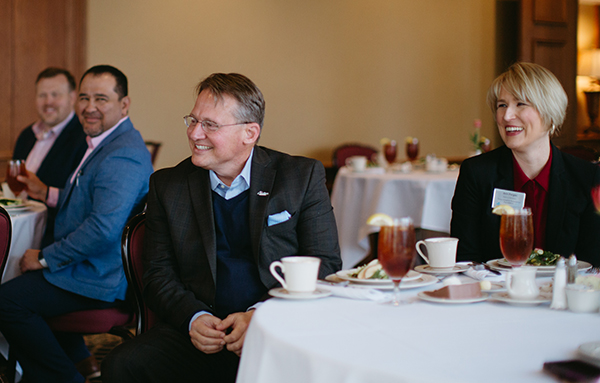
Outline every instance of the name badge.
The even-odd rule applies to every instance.
[[[526,195],[525,193],[512,191],[508,190],[495,188],[493,194],[492,205],[491,207],[493,208],[501,204],[508,205],[515,209],[522,209],[525,203]]]

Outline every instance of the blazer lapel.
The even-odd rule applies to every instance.
[[[195,168],[196,170],[188,173],[188,182],[190,197],[193,209],[199,228],[205,253],[209,263],[213,280],[216,286],[217,261],[216,246],[216,238],[214,222],[214,215],[212,201],[212,193],[210,185],[210,181],[208,171],[200,168]]]
[[[253,254],[258,265],[259,255],[260,241],[266,220],[266,211],[271,195],[274,181],[277,171],[269,167],[270,161],[268,154],[259,147],[257,145],[254,150],[253,160],[251,172],[251,179],[249,193],[249,219],[250,231]]]
[[[494,187],[499,189],[512,190],[514,189],[514,182],[512,156],[511,150],[504,146],[505,150],[501,154],[498,166],[498,177],[495,183],[494,182]],[[491,206],[491,200],[490,202],[490,208]]]
[[[569,188],[565,175],[565,165],[560,151],[552,144],[552,160],[548,195],[547,206],[546,233],[546,247],[551,248],[556,247],[557,240],[560,241],[560,227],[564,219],[566,204],[568,197],[566,192]]]

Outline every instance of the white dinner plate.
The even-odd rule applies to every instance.
[[[349,276],[354,273],[358,270],[356,269],[342,270],[337,272],[336,274],[340,279],[349,281],[355,283],[359,284],[380,285],[388,285],[392,286],[393,282],[389,279],[361,279]],[[414,270],[410,270],[407,274],[401,281],[406,282],[417,279],[422,275]]]
[[[432,274],[447,274],[460,273],[465,271],[469,269],[469,264],[457,264],[452,268],[433,268],[428,265],[420,265],[415,267],[415,271],[423,273]]]
[[[417,294],[419,298],[425,301],[436,303],[451,304],[463,304],[481,302],[487,300],[489,296],[486,292],[482,292],[480,297],[461,299],[450,299],[446,298],[434,297],[426,294],[422,291]]]
[[[581,345],[578,348],[579,353],[597,362],[600,362],[600,341],[595,341],[591,342],[588,342]]]
[[[535,298],[523,300],[519,299],[514,299],[509,296],[507,292],[501,292],[492,294],[492,299],[506,303],[519,306],[524,306],[537,305],[550,302],[552,297],[552,293],[547,293],[541,292],[539,296]]]
[[[403,279],[400,285],[400,290],[410,289],[415,288],[422,287],[434,284],[438,282],[438,278],[431,275],[419,274],[418,279],[406,280]],[[350,285],[355,288],[372,288],[380,290],[393,290],[393,283],[385,284],[380,284],[376,285],[372,284],[356,283],[350,282]],[[338,283],[345,280],[341,279],[338,275],[334,274],[330,274],[324,279],[334,283]]]
[[[507,271],[511,269],[507,261],[503,258],[499,259],[496,259],[485,262],[493,269],[499,271]],[[553,275],[555,271],[555,266],[532,266],[537,268],[537,275]],[[583,271],[590,269],[593,266],[589,263],[584,261],[578,261],[578,270]]]
[[[0,203],[0,207],[1,206],[8,211],[9,210],[15,210],[27,208],[28,206],[27,202],[22,200],[23,199],[15,199],[1,198],[3,199],[13,201],[17,203],[15,204],[6,205],[2,203]]]
[[[310,293],[289,293],[286,289],[282,288],[274,288],[268,291],[271,296],[279,298],[295,300],[303,300],[316,299],[326,297],[331,295],[333,293],[329,290],[316,288],[316,290]]]
[[[491,293],[505,291],[506,289],[503,282],[492,282],[491,284],[491,288],[486,290],[483,290],[482,288],[482,292]]]

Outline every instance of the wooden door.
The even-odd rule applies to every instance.
[[[576,85],[577,61],[577,26],[578,0],[521,0],[520,17],[519,60],[537,63],[547,68],[555,74],[563,86],[567,94],[569,101],[566,119],[559,137],[552,140],[558,145],[566,145],[575,143],[577,136],[576,114],[577,110]]]
[[[0,129],[0,180],[4,179],[6,160],[12,156],[12,151],[18,135],[24,127],[36,120],[37,116],[34,103],[35,89],[35,80],[39,72],[49,66],[57,66],[69,69],[78,80],[85,69],[85,39],[86,2],[81,0],[29,0],[25,1],[13,0],[0,0],[0,81],[1,85],[0,90]]]

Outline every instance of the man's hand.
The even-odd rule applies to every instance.
[[[45,202],[48,190],[48,186],[43,183],[36,175],[37,174],[27,171],[27,176],[19,175],[17,176],[17,180],[25,184],[27,193],[31,198]]]
[[[193,345],[199,350],[207,354],[211,354],[216,353],[222,350],[225,344],[224,338],[225,336],[225,332],[217,327],[222,323],[220,319],[214,316],[207,314],[205,314],[198,317],[192,324],[189,334]]]
[[[41,269],[44,267],[39,263],[38,256],[41,250],[28,249],[25,253],[21,259],[19,264],[21,272],[22,273],[35,270]]]
[[[227,350],[235,353],[236,355],[241,356],[241,354],[246,333],[254,312],[254,309],[244,312],[231,314],[220,323],[216,328],[218,330],[224,331],[228,328],[232,327],[232,331],[222,339],[227,343]]]

